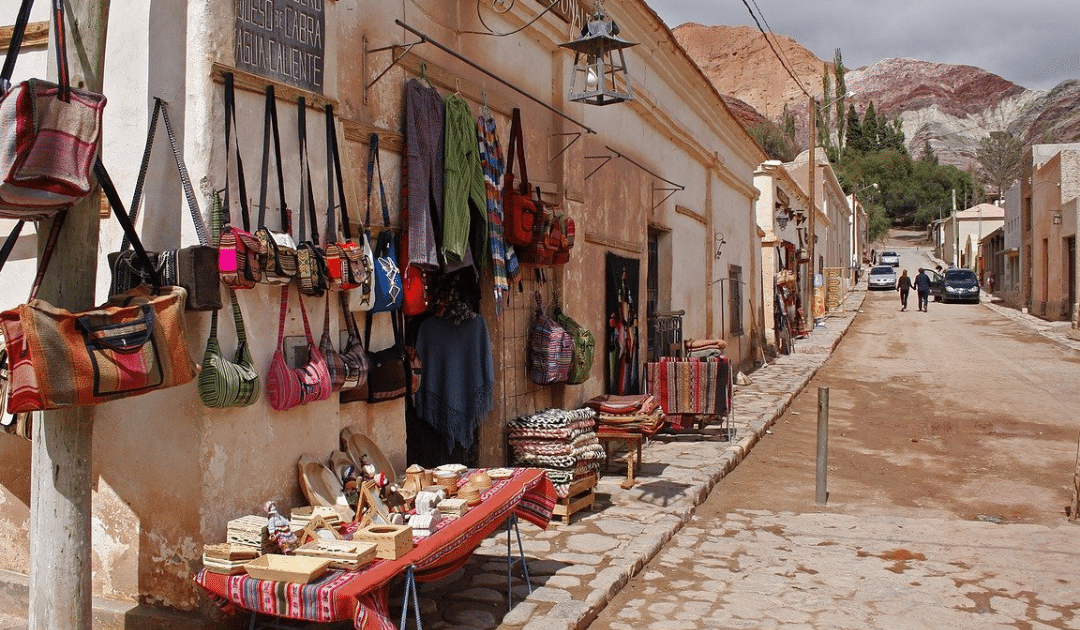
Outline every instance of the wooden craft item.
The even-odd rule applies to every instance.
[[[396,472],[390,462],[375,443],[362,433],[359,424],[346,427],[341,431],[340,438],[342,450],[350,456],[360,470],[366,464],[374,465],[377,473],[380,472],[386,475],[387,480],[393,482],[397,480]]]
[[[265,554],[245,565],[248,574],[258,579],[306,584],[324,574],[331,563],[331,559],[306,556],[289,556],[277,554]]]
[[[303,454],[297,464],[301,488],[310,505],[332,507],[341,514],[343,520],[353,520],[354,512],[349,506],[340,481],[334,473],[316,456],[309,454]]]
[[[341,536],[333,526],[329,524],[320,516],[315,516],[296,533],[299,545],[303,545],[313,541],[325,540],[329,537],[336,540],[340,540]]]
[[[294,552],[299,555],[331,559],[330,568],[353,571],[368,565],[376,559],[377,549],[374,543],[361,541],[333,540],[315,540],[301,546]]]
[[[353,534],[353,540],[375,543],[377,549],[376,553],[378,558],[394,560],[408,553],[413,547],[413,536],[411,527],[407,525],[372,525],[358,530]]]

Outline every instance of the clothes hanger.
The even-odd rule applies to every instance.
[[[486,90],[481,92],[482,108],[481,106],[480,115],[483,117],[488,118],[492,118],[491,112],[488,106],[487,92]]]
[[[420,67],[420,75],[418,79],[424,86],[428,88],[433,88],[427,77],[427,62],[421,62]]]

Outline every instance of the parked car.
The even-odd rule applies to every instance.
[[[887,289],[892,290],[896,288],[897,278],[895,270],[892,266],[887,266],[883,265],[874,267],[869,271],[868,282],[868,289]]]
[[[958,268],[954,269],[948,269],[943,273],[941,300],[946,303],[952,301],[971,301],[975,303],[980,303],[980,287],[975,273],[969,269]]]
[[[893,267],[898,267],[900,262],[899,255],[893,251],[883,251],[879,257],[879,264],[884,265],[889,265]]]

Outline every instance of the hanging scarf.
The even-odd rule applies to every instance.
[[[507,246],[504,240],[502,197],[501,189],[505,167],[502,152],[497,138],[495,121],[485,107],[477,120],[477,130],[480,152],[480,158],[484,174],[487,203],[490,252],[493,274],[496,315],[501,316],[504,297],[509,291],[509,275],[507,269]]]

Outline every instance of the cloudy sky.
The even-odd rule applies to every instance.
[[[845,66],[852,69],[891,57],[908,57],[934,62],[977,66],[1030,89],[1048,89],[1065,80],[1080,78],[1080,0],[745,0],[690,0],[646,0],[671,28],[685,22],[756,26],[746,5],[765,18],[762,27],[795,39],[823,60],[832,61],[835,49],[840,47]]]

